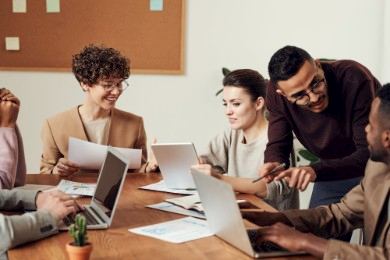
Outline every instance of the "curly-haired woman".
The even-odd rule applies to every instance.
[[[57,174],[66,177],[80,170],[79,166],[68,160],[68,137],[73,137],[100,144],[120,147],[142,149],[142,164],[140,172],[144,167],[147,155],[146,144],[146,136],[142,118],[136,115],[115,108],[116,102],[122,93],[129,85],[125,80],[130,76],[129,60],[121,55],[119,51],[101,46],[88,45],[79,53],[73,56],[72,65],[72,70],[81,87],[85,94],[85,100],[82,104],[54,116],[45,121],[42,130],[43,151],[41,159],[40,173]]]

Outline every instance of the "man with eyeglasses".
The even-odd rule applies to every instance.
[[[270,241],[292,252],[304,251],[321,259],[330,260],[342,259],[365,260],[369,259],[382,260],[389,259],[390,253],[390,202],[389,198],[390,194],[390,86],[389,82],[379,89],[377,96],[372,103],[369,115],[369,121],[365,129],[370,159],[367,163],[363,180],[343,197],[340,202],[307,210],[290,210],[274,213],[251,209],[242,209],[243,217],[262,227],[257,230],[257,242]],[[335,240],[330,238],[350,232],[356,228],[363,228],[363,244],[359,245]]]
[[[268,133],[269,139],[265,153],[265,163],[259,170],[260,175],[266,178],[268,182],[284,178],[288,180],[290,186],[304,191],[310,182],[315,182],[310,203],[310,207],[335,203],[353,187],[358,184],[364,173],[364,169],[369,156],[364,128],[368,121],[370,106],[376,90],[380,87],[380,83],[363,65],[351,60],[325,61],[314,60],[305,50],[294,46],[285,46],[277,51],[272,57],[268,66],[270,78],[266,101],[267,108],[269,112],[269,126]],[[311,165],[288,168],[280,171],[275,174],[266,175],[281,163],[289,164],[289,155],[293,147],[293,132],[302,145],[321,160]]]

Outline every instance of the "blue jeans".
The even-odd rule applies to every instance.
[[[334,181],[318,182],[314,183],[313,191],[310,202],[309,208],[314,208],[318,206],[324,205],[328,205],[334,203],[338,203],[343,196],[347,193],[354,187],[360,183],[362,177],[359,177],[350,179]],[[343,241],[349,242],[351,237],[352,233],[336,238]]]

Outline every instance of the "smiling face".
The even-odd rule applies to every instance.
[[[225,113],[228,119],[232,129],[238,130],[239,129],[245,131],[255,125],[257,121],[257,115],[262,109],[264,105],[264,100],[261,96],[257,100],[253,101],[251,97],[243,88],[231,86],[225,86],[223,89],[223,104],[226,108]]]
[[[87,97],[87,101],[89,104],[104,110],[109,110],[115,107],[116,102],[122,93],[120,89],[123,80],[121,79],[114,78],[110,79],[100,80],[95,84],[91,85],[82,84],[82,88],[86,93]],[[111,88],[111,91],[105,90]],[[110,86],[118,86],[113,88]]]
[[[284,96],[288,101],[311,111],[315,113],[319,113],[325,110],[329,104],[329,100],[326,82],[324,75],[319,63],[309,61],[305,61],[302,66],[295,75],[291,77],[287,80],[282,80],[277,82],[278,88],[277,93]]]

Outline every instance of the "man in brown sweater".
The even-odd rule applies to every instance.
[[[257,233],[259,241],[271,241],[291,251],[305,251],[311,254],[324,259],[390,259],[390,224],[389,220],[390,210],[390,202],[389,198],[390,182],[390,84],[386,84],[379,90],[378,95],[373,101],[369,118],[369,122],[365,128],[371,160],[368,161],[363,180],[355,187],[338,203],[306,210],[290,210],[279,213],[253,212],[243,212],[244,217],[261,226],[273,225],[273,226],[260,228]],[[339,236],[350,232],[356,228],[363,228],[364,238],[363,245],[357,245],[335,240],[326,240],[318,236],[329,238]],[[294,226],[292,228],[285,225]]]
[[[359,182],[364,173],[364,168],[369,156],[364,132],[364,128],[368,121],[368,116],[375,91],[381,86],[378,80],[362,65],[352,60],[322,61],[313,59],[305,50],[292,46],[286,46],[277,51],[272,57],[268,65],[270,80],[267,92],[266,105],[269,112],[269,124],[268,135],[269,139],[265,153],[265,163],[259,170],[259,175],[266,175],[281,163],[289,163],[289,155],[292,149],[293,133],[302,144],[311,152],[321,159],[317,163],[305,166],[288,168],[274,175],[269,175],[265,178],[270,182],[274,179],[286,178],[291,186],[304,191],[310,182],[315,182],[310,207],[335,203]]]

